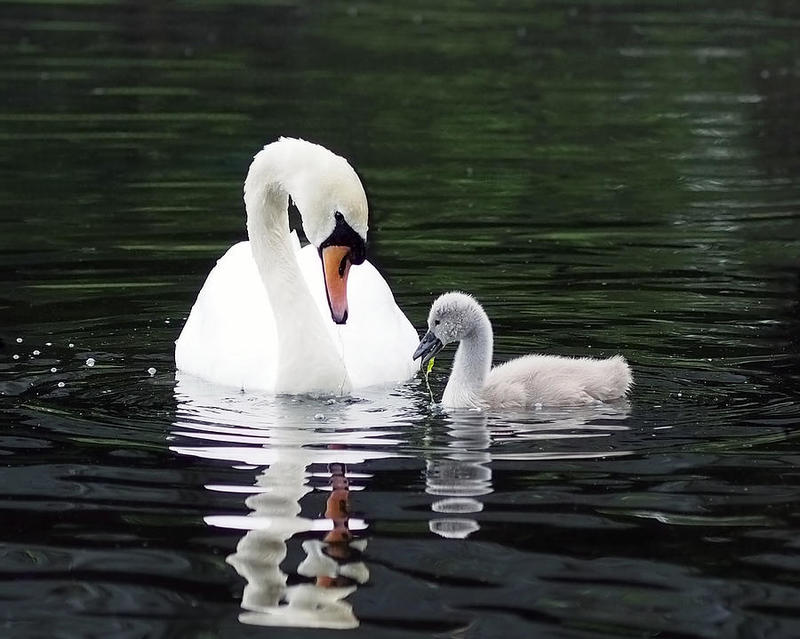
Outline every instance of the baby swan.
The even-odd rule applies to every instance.
[[[481,306],[472,296],[458,292],[450,292],[442,295],[433,302],[428,319],[428,330],[413,355],[414,359],[422,358],[423,365],[448,344],[455,341],[460,342],[454,361],[451,374],[443,395],[442,404],[449,408],[527,408],[539,405],[549,406],[584,405],[623,398],[632,384],[632,372],[621,354],[607,359],[578,358],[538,355],[526,355],[491,369],[493,336],[490,320]]]

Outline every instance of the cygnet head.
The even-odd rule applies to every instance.
[[[449,292],[442,295],[433,302],[428,318],[428,330],[413,355],[413,359],[422,358],[423,365],[448,344],[456,341],[460,341],[470,336],[478,327],[489,323],[485,312],[476,299],[466,293],[458,292]]]

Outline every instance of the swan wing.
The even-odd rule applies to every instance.
[[[484,387],[484,394],[493,405],[504,406],[529,406],[539,403],[546,405],[581,405],[614,400],[624,397],[633,382],[629,366],[623,357],[618,355],[607,359],[577,358],[532,354],[509,361],[492,369]]]
[[[210,272],[198,296],[176,345],[176,365],[179,370],[218,384],[249,390],[273,391],[276,384],[277,337],[271,307],[248,242],[241,242],[231,247]],[[396,303],[388,285],[376,268],[367,261],[350,269],[348,283],[349,319],[345,325],[336,325],[330,318],[321,265],[316,248],[310,244],[301,248],[295,235],[292,240],[300,268],[329,334],[344,360],[353,388],[392,384],[413,377],[419,365],[410,358],[418,342],[417,333]]]
[[[377,385],[388,385],[409,379],[417,372],[419,364],[411,359],[419,340],[417,332],[396,303],[390,287],[375,267],[368,261],[350,268],[348,279],[348,319],[345,325],[337,325],[331,320],[319,258],[315,247],[307,244],[297,255],[299,264],[319,311],[325,317],[330,336],[343,356],[353,389]]]
[[[275,326],[268,298],[253,258],[249,243],[245,241],[232,246],[211,270],[199,294],[176,344],[175,356],[177,369],[218,384],[249,390],[273,390],[275,385],[275,364],[277,349]]]

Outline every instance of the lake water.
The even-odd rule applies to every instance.
[[[500,2],[443,1],[439,3],[40,1],[0,4],[0,339],[0,523],[0,636],[9,638],[470,637],[790,637],[800,635],[800,311],[800,9],[783,0]],[[571,355],[626,355],[637,383],[628,403],[599,409],[449,415],[431,407],[423,381],[337,400],[249,395],[175,379],[173,344],[208,270],[229,245],[245,237],[241,185],[252,154],[282,133],[314,140],[349,158],[363,178],[371,201],[370,257],[390,283],[400,306],[420,330],[433,297],[447,289],[470,290],[485,304],[496,329],[496,362],[531,351]],[[453,351],[438,357],[431,386],[441,396]]]

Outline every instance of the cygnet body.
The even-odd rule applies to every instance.
[[[448,408],[491,408],[524,409],[539,405],[550,406],[584,405],[612,401],[624,397],[633,383],[631,370],[624,358],[620,355],[605,359],[550,356],[533,354],[521,357],[492,368],[493,334],[490,320],[481,306],[471,295],[458,292],[450,292],[442,295],[433,302],[428,319],[428,330],[414,353],[414,358],[422,358],[424,364],[451,342],[460,342],[454,361],[452,371],[443,395],[442,404]]]

